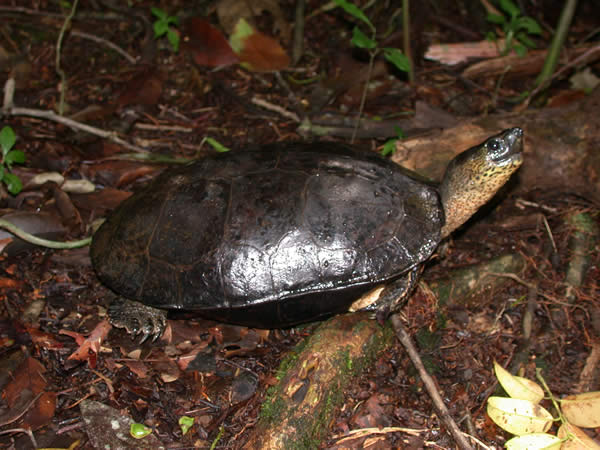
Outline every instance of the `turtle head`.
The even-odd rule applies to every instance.
[[[446,219],[442,232],[442,237],[446,237],[470,218],[480,207],[491,199],[522,163],[522,150],[523,132],[521,128],[514,127],[506,130],[488,139],[480,145],[471,148],[459,154],[449,163],[440,187],[440,192]]]

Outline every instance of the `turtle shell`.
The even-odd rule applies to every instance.
[[[165,171],[146,188],[133,195],[119,206],[94,235],[91,253],[93,264],[101,280],[118,294],[153,307],[189,311],[214,319],[258,327],[283,327],[344,311],[362,294],[377,284],[396,278],[430,257],[439,242],[444,216],[437,189],[418,179],[405,169],[371,152],[363,152],[344,145],[320,142],[309,144],[274,144],[252,151],[241,151],[215,155],[182,167]]]

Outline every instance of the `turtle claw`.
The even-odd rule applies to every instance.
[[[120,299],[111,304],[108,311],[111,324],[118,328],[123,328],[134,338],[141,335],[140,345],[150,338],[153,343],[162,335],[166,327],[167,322],[166,317],[166,311],[161,310],[133,301],[125,299]]]

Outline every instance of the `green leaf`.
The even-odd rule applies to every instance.
[[[402,53],[399,49],[395,48],[384,48],[384,56],[387,60],[393,64],[400,70],[406,72],[410,71],[410,61],[407,56]]]
[[[528,17],[522,17],[517,20],[517,29],[526,29],[528,33],[533,34],[541,34],[542,30],[539,24],[533,18],[526,16]]]
[[[186,434],[193,425],[194,423],[194,419],[193,417],[185,416],[181,416],[178,422],[182,431],[182,434]]]
[[[491,13],[488,13],[487,18],[486,18],[489,22],[500,25],[505,24],[506,20],[504,16]]]
[[[536,48],[536,44],[524,33],[518,33],[516,36],[517,40],[519,41],[527,47],[530,48]]]
[[[516,42],[513,46],[514,51],[516,52],[518,56],[522,58],[523,57],[527,54],[527,49],[524,45],[517,43]]]
[[[362,10],[353,4],[348,2],[345,0],[333,0],[338,6],[343,8],[345,12],[362,21],[365,22],[372,31],[375,31],[375,28],[371,22],[367,17]]]
[[[500,8],[513,18],[518,16],[522,13],[521,12],[517,6],[510,0],[500,0],[499,5],[500,3]]]
[[[5,172],[2,180],[6,185],[9,192],[14,195],[18,194],[22,189],[22,183],[19,177],[11,173]]]
[[[206,142],[207,142],[218,152],[225,152],[229,151],[229,148],[225,146],[216,140],[212,138],[208,137],[206,137]]]
[[[360,48],[373,49],[377,47],[377,43],[364,34],[358,27],[354,27],[353,32],[353,37],[351,41],[354,45]]]
[[[5,125],[0,132],[0,145],[2,148],[3,156],[5,156],[11,149],[14,145],[16,141],[16,137],[14,132],[11,127]]]
[[[19,150],[13,150],[6,154],[4,160],[4,161],[6,165],[10,167],[12,164],[17,163],[21,164],[25,162],[25,153]]]
[[[497,37],[495,33],[492,31],[488,31],[485,36],[486,40],[490,41],[491,42],[495,42],[497,41]]]
[[[167,23],[171,25],[178,26],[179,24],[179,18],[175,16],[169,16],[166,21]]]
[[[390,155],[394,153],[396,149],[396,145],[397,138],[387,140],[384,144],[383,147],[380,153],[381,153],[382,156],[386,156]]]
[[[175,31],[171,29],[170,28],[167,32],[167,38],[175,52],[178,52],[179,45],[180,41],[180,37],[178,33]]]
[[[130,426],[130,434],[133,438],[137,439],[141,439],[147,436],[152,433],[152,429],[140,423],[132,423]]]
[[[155,37],[159,37],[164,35],[164,34],[168,32],[169,28],[169,27],[166,21],[156,21],[153,26]]]
[[[160,21],[166,21],[168,17],[167,13],[163,10],[159,8],[153,7],[151,7],[151,11],[153,15],[157,17]]]

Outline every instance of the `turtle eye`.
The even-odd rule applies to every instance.
[[[503,141],[500,139],[495,138],[488,141],[487,144],[488,156],[494,161],[501,161],[505,159],[506,155],[506,148]]]
[[[501,144],[498,139],[493,139],[489,141],[487,146],[490,151],[496,152],[501,149]]]

